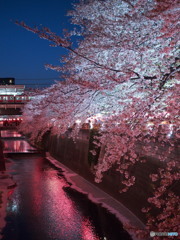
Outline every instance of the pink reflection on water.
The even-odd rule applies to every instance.
[[[84,221],[82,223],[82,230],[81,228],[82,232],[82,239],[85,240],[98,240],[100,239],[96,236],[95,236],[91,222],[90,223],[89,219],[84,219]]]
[[[46,206],[45,210],[47,215],[48,216],[50,221],[49,222],[51,226],[51,229],[54,229],[54,233],[50,232],[48,234],[54,237],[70,235],[72,236],[77,235],[78,230],[79,228],[78,226],[80,218],[81,217],[76,214],[76,208],[74,204],[66,195],[63,189],[63,188],[66,184],[63,180],[59,182],[59,178],[53,176],[53,172],[48,171],[50,172],[47,172],[48,177],[46,177],[45,182],[46,190],[47,190],[46,194],[48,195],[51,200]]]
[[[13,152],[28,152],[34,150],[36,149],[31,146],[30,145],[29,143],[24,140],[5,140],[4,143],[5,144],[4,153]]]
[[[9,192],[9,201],[7,209],[9,213],[18,215],[23,217],[28,216],[25,220],[32,230],[32,237],[39,233],[39,239],[48,239],[85,240],[101,240],[96,235],[93,225],[88,217],[83,212],[79,206],[68,193],[67,188],[64,192],[64,189],[70,185],[62,178],[58,176],[56,170],[51,169],[44,167],[44,159],[40,157],[39,158],[33,157],[35,158],[22,159],[16,163],[18,167],[14,169],[20,174],[14,176],[17,182],[17,186],[14,192]]]
[[[2,130],[1,133],[1,137],[21,137],[22,135],[16,131],[14,130]]]
[[[42,168],[41,170],[42,162],[42,158],[38,158],[36,162],[37,163],[33,165],[31,170],[33,173],[33,175],[31,175],[32,179],[31,180],[31,188],[32,206],[32,210],[31,208],[32,214],[36,217],[40,217],[43,212],[42,204],[43,200],[43,195],[42,188],[43,188],[41,180],[42,180]]]
[[[54,238],[71,239],[96,240],[100,240],[96,236],[91,225],[89,220],[84,218],[77,208],[77,207],[74,201],[72,201],[63,189],[67,184],[63,179],[59,179],[55,174],[54,171],[45,172],[46,176],[43,180],[44,187],[44,191],[43,195],[45,195],[48,201],[44,199],[41,201],[46,201],[43,205],[45,205],[44,213],[48,218],[48,225],[43,229],[46,229],[48,235]],[[40,200],[37,198],[38,202]]]

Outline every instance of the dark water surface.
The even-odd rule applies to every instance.
[[[6,225],[2,232],[2,240],[86,240],[132,240],[128,233],[124,231],[121,224],[114,215],[110,214],[106,209],[97,204],[92,203],[86,196],[72,189],[71,188],[69,183],[67,183],[62,171],[55,168],[44,158],[37,154],[13,154],[11,174],[14,180],[17,184],[16,188],[9,189],[7,210]]]

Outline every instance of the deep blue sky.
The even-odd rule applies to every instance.
[[[78,0],[0,0],[0,77],[14,77],[16,80],[16,84],[41,83],[52,83],[54,79],[58,79],[59,74],[52,70],[46,70],[44,65],[48,63],[58,65],[60,57],[66,53],[64,49],[50,47],[48,41],[41,39],[36,35],[18,26],[14,22],[17,20],[22,21],[31,26],[37,26],[41,25],[49,27],[54,32],[61,33],[63,28],[70,28],[74,27],[69,23],[69,18],[65,16],[68,10],[72,9],[72,2],[78,2]]]

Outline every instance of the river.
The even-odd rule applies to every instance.
[[[8,171],[15,184],[12,188],[10,187],[8,191],[8,197],[6,209],[6,224],[1,233],[2,240],[122,240],[131,240],[130,236],[122,227],[122,225],[118,219],[99,204],[95,204],[87,198],[87,196],[71,188],[71,184],[67,182],[62,170],[55,167],[45,158],[37,153],[33,152],[35,149],[29,145],[18,133],[9,131],[2,133],[6,148],[6,153],[11,153],[8,161],[11,163]]]

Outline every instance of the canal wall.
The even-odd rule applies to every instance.
[[[136,181],[135,185],[130,188],[126,193],[119,193],[122,186],[121,181],[122,181],[120,173],[116,171],[115,167],[106,172],[101,183],[95,183],[93,170],[94,166],[97,162],[97,158],[90,154],[90,152],[93,148],[93,138],[94,132],[87,129],[82,129],[74,142],[72,138],[69,138],[70,134],[70,131],[63,135],[59,136],[47,134],[43,137],[42,146],[50,155],[78,174],[86,179],[96,186],[104,191],[109,194],[120,202],[132,212],[141,220],[145,223],[146,222],[145,215],[141,212],[142,207],[146,207],[147,203],[147,198],[152,196],[153,191],[153,187],[152,183],[149,178],[149,174],[156,173],[158,168],[163,166],[163,162],[158,160],[153,153],[148,155],[148,156],[141,153],[141,158],[147,161],[144,163],[138,163],[134,165],[131,169],[131,174],[136,177]],[[173,159],[178,158],[178,150],[176,147],[175,150],[169,157]],[[103,155],[103,149],[97,149],[97,155]],[[139,147],[138,151],[141,152],[141,147]],[[179,192],[178,188],[174,190]],[[163,154],[163,149],[161,149],[161,150]]]

